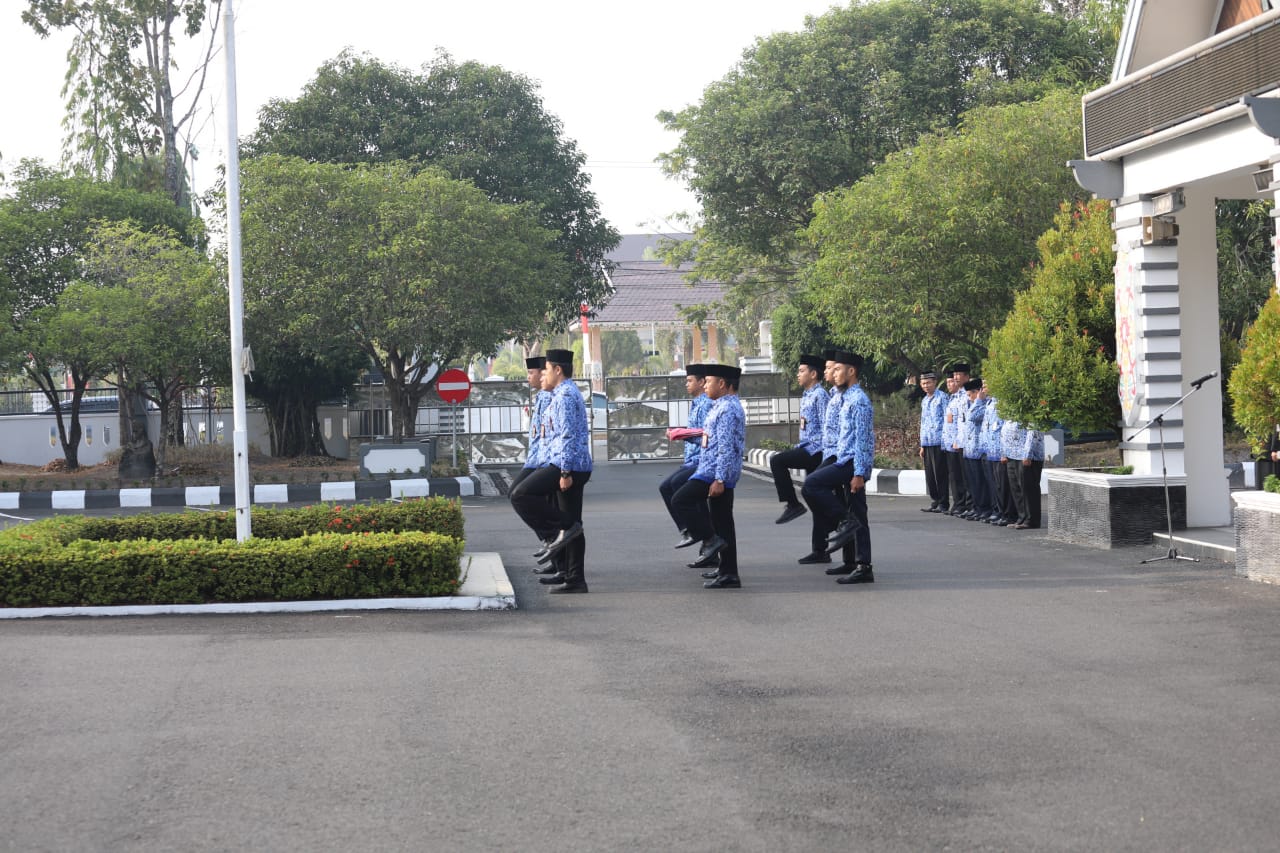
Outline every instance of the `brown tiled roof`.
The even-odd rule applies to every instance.
[[[703,281],[691,286],[683,279],[688,267],[676,269],[658,261],[627,261],[619,265],[610,275],[617,292],[604,307],[597,309],[595,317],[589,322],[604,326],[687,325],[677,307],[699,305],[720,301],[724,295],[722,285],[717,282]],[[709,319],[716,320],[716,313],[713,307],[708,314]]]

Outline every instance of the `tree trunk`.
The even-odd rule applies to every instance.
[[[120,408],[120,445],[122,453],[118,467],[118,475],[123,480],[148,480],[154,478],[157,470],[157,464],[153,445],[147,433],[147,420],[144,394],[142,387],[123,376],[118,389]]]
[[[299,396],[287,395],[265,401],[271,456],[279,458],[295,458],[301,456],[327,456],[316,408],[317,402]]]

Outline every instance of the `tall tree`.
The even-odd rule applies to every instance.
[[[816,204],[814,221],[805,233],[818,255],[806,277],[811,297],[835,335],[860,350],[911,372],[954,359],[975,360],[985,352],[988,335],[1012,307],[1014,294],[1026,286],[1026,270],[1035,259],[1036,240],[1051,224],[1061,202],[1085,196],[1063,163],[1080,150],[1079,103],[1077,96],[1063,91],[1031,103],[972,110],[957,131],[926,137],[917,146],[889,157],[883,165],[851,187],[824,195]]]
[[[162,229],[143,231],[131,223],[103,223],[94,229],[84,268],[93,292],[83,298],[96,300],[95,325],[85,333],[101,352],[109,355],[121,399],[121,446],[134,445],[135,452],[146,453],[139,440],[146,435],[144,422],[140,429],[133,416],[136,411],[145,414],[144,400],[155,404],[160,414],[159,440],[155,449],[155,464],[164,467],[167,446],[182,444],[183,393],[212,377],[226,374],[227,331],[224,324],[207,322],[209,317],[225,317],[228,312],[226,290],[209,258]]]
[[[457,62],[441,53],[418,73],[347,52],[322,66],[297,100],[274,100],[261,109],[258,129],[246,144],[246,156],[275,153],[326,163],[381,163],[400,160],[433,166],[454,179],[470,181],[496,202],[531,205],[541,225],[555,232],[555,247],[563,259],[560,277],[536,311],[544,321],[527,334],[541,336],[562,330],[578,318],[581,304],[600,305],[611,295],[602,268],[607,264],[605,253],[618,243],[618,234],[601,216],[584,167],[585,158],[572,140],[564,138],[561,122],[545,110],[534,81],[501,68],[473,62]]]
[[[109,183],[64,175],[33,161],[24,161],[16,171],[11,195],[0,200],[0,303],[10,321],[7,337],[10,345],[25,354],[22,369],[50,400],[63,437],[64,454],[70,468],[77,465],[73,452],[79,443],[78,400],[88,382],[96,376],[97,358],[83,353],[71,320],[58,320],[62,329],[71,329],[63,338],[52,338],[48,327],[59,313],[59,297],[70,283],[85,276],[85,253],[97,223],[129,221],[144,229],[165,227],[188,245],[199,245],[203,235],[198,221],[161,195],[141,192]],[[69,426],[61,425],[63,378],[69,376],[73,389]]]
[[[555,233],[539,225],[534,209],[494,202],[469,183],[454,180],[433,169],[416,169],[401,161],[359,167],[312,163],[295,158],[264,156],[245,161],[243,187],[247,315],[263,305],[289,321],[276,331],[288,342],[350,341],[382,371],[392,406],[393,432],[397,437],[413,435],[419,401],[430,388],[438,368],[466,355],[494,352],[503,340],[527,335],[540,324],[538,311],[565,276],[565,261],[555,247]],[[266,357],[274,342],[260,341],[259,350]]]
[[[165,0],[29,0],[21,19],[42,37],[63,29],[74,32],[63,91],[67,106],[65,147],[68,162],[86,167],[98,179],[114,175],[130,185],[146,187],[146,176],[160,171],[162,191],[179,207],[190,207],[190,197],[185,176],[186,135],[195,117],[214,50],[222,0]],[[173,51],[179,38],[196,40],[205,32],[195,67],[181,76]]]

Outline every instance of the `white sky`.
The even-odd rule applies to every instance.
[[[255,128],[258,108],[272,97],[295,98],[321,63],[348,47],[415,70],[441,47],[459,61],[472,60],[504,67],[537,80],[547,110],[561,119],[565,132],[585,154],[603,215],[623,234],[673,230],[670,214],[695,211],[696,202],[682,185],[663,176],[652,160],[677,143],[675,135],[664,132],[653,116],[662,109],[676,110],[698,101],[705,86],[726,74],[756,37],[801,29],[806,15],[820,15],[833,5],[832,0],[695,0],[652,7],[585,0],[454,2],[379,0],[355,3],[332,0],[235,0],[240,136]],[[63,104],[60,96],[68,38],[41,40],[19,20],[26,0],[0,0],[0,155],[6,168],[26,156],[57,163],[61,152]],[[203,101],[212,117],[195,142],[202,155],[196,167],[196,186],[203,188],[225,156],[225,108],[222,61],[217,60]]]

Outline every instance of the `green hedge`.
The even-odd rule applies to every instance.
[[[79,516],[48,519],[0,531],[0,606],[11,607],[189,603],[448,595],[458,590],[463,540],[461,505],[442,497],[391,504],[253,511],[253,537],[242,543],[235,541],[234,512],[161,514],[95,519]]]
[[[300,508],[252,508],[251,525],[254,539],[293,539],[309,533],[329,532],[350,533],[412,530],[438,533],[460,539],[465,538],[461,505],[455,500],[439,497],[393,503],[342,506],[322,504]],[[178,539],[195,538],[236,539],[235,510],[218,512],[161,513],[97,518],[78,516],[43,521],[27,526],[36,529],[45,524],[56,527],[58,540],[64,544],[77,540]]]

